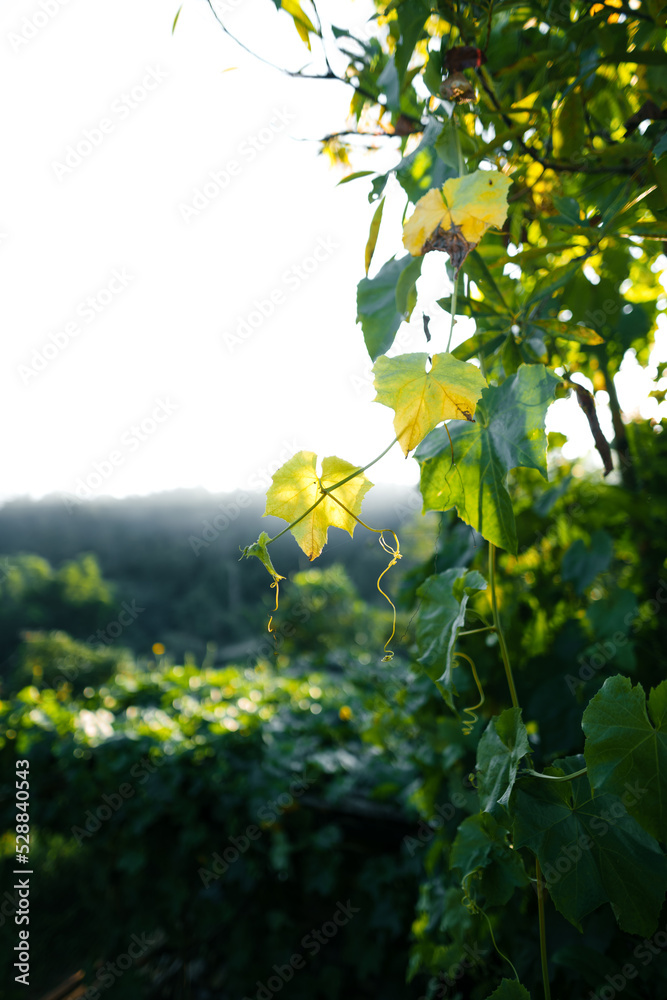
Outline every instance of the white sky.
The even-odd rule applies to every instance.
[[[302,448],[364,465],[393,439],[392,410],[371,403],[370,364],[356,319],[356,284],[363,275],[363,252],[372,213],[365,180],[342,186],[312,140],[345,126],[351,91],[340,83],[294,81],[245,55],[217,26],[204,0],[186,0],[176,32],[170,30],[179,0],[4,0],[0,16],[3,157],[0,238],[2,353],[0,392],[3,425],[1,497],[71,492],[87,480],[91,497],[201,486],[213,491],[247,488]],[[221,0],[218,6],[231,29],[269,59],[298,68],[308,58],[289,18],[265,0]],[[414,322],[403,328],[396,351],[425,350],[420,311],[448,291],[443,261],[426,258]],[[403,252],[400,240],[401,197],[388,200],[375,264]],[[417,464],[396,450],[370,472],[374,482],[417,482]],[[320,7],[339,24],[362,25],[372,7],[363,0],[331,0]],[[568,421],[579,452],[587,450],[591,436],[575,406]],[[435,306],[432,349],[444,351],[449,318]],[[228,343],[244,321],[256,324],[242,344]],[[397,160],[392,139],[380,159],[386,168]],[[366,163],[359,156],[354,169],[378,167],[377,153]],[[274,297],[272,314],[260,319],[256,310]]]

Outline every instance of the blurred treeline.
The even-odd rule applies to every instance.
[[[239,561],[241,547],[254,541],[261,529],[276,533],[285,526],[278,518],[262,517],[266,498],[242,492],[216,496],[203,491],[183,491],[123,500],[76,501],[68,497],[10,501],[0,509],[0,626],[0,660],[2,677],[10,670],[23,630],[63,630],[73,637],[99,647],[123,645],[138,655],[149,655],[154,644],[160,642],[174,660],[218,662],[238,653],[238,645],[252,638],[265,626],[274,598],[268,574],[256,559]],[[342,564],[370,602],[382,602],[374,583],[388,560],[377,541],[378,536],[357,528],[354,539],[334,527],[318,567]],[[434,518],[419,542],[411,543],[412,523],[421,501],[417,490],[378,487],[363,509],[372,526],[401,528],[406,540],[404,565],[419,559],[424,546],[433,545]],[[310,565],[289,534],[276,542],[271,551],[275,564],[285,576]]]

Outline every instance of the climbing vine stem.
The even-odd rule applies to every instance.
[[[494,629],[498,635],[501,653],[513,707],[518,708],[519,704],[507,648],[498,613],[497,602],[495,576],[495,558],[496,546],[489,542],[489,583],[491,594],[492,608]]]
[[[539,924],[540,946],[541,965],[545,1000],[551,1000],[550,985],[548,971],[548,964],[546,940],[544,899],[544,891],[539,861],[536,857],[536,870]]]

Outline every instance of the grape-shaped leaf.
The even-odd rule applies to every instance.
[[[545,414],[559,381],[544,365],[523,365],[500,386],[484,389],[478,406],[475,423],[455,424],[449,428],[454,452],[454,464],[452,464],[450,441],[444,429],[433,430],[414,455],[421,464],[421,491],[424,501],[424,510],[446,510],[455,505],[461,518],[477,530],[489,541],[516,554],[517,548],[516,529],[511,501],[506,485],[507,473],[518,465],[536,469],[546,478],[546,437],[544,431]]]
[[[651,835],[663,841],[667,838],[667,680],[650,691],[647,714],[646,695],[640,684],[634,687],[628,678],[617,675],[606,680],[602,688],[592,699],[583,715],[582,725],[586,738],[584,753],[590,781],[595,792],[611,792],[620,796],[628,811]]]
[[[274,515],[290,522],[299,521],[290,528],[296,540],[311,561],[320,554],[327,540],[327,533],[330,526],[342,528],[352,535],[357,522],[354,515],[360,516],[362,499],[373,484],[361,473],[324,497],[322,491],[345,479],[359,468],[336,457],[325,457],[322,462],[322,475],[318,476],[316,470],[316,456],[314,452],[300,451],[285,463],[273,476],[273,484],[267,492],[266,515]],[[334,498],[335,496],[351,513],[343,509]]]
[[[383,265],[374,278],[365,277],[359,282],[357,290],[357,322],[361,323],[365,342],[369,355],[373,361],[391,348],[397,331],[404,320],[409,319],[415,298],[414,287],[419,277],[422,262],[407,254],[398,260],[392,259]]]
[[[487,381],[476,366],[458,360],[448,353],[433,355],[431,370],[426,372],[427,353],[413,353],[391,358],[380,356],[373,367],[377,395],[375,400],[395,410],[394,425],[398,440],[406,456],[439,423],[447,419],[473,420],[476,404]]]
[[[499,986],[486,1000],[531,1000],[531,995],[527,989],[516,979],[512,980],[504,978]]]
[[[414,256],[421,256],[431,250],[442,250],[449,254],[453,267],[458,271],[468,253],[477,245],[488,228],[502,226],[507,216],[507,192],[513,181],[501,172],[477,170],[460,178],[449,178],[441,188],[432,188],[416,204],[414,213],[404,225],[403,234],[403,245]]]
[[[489,905],[503,905],[508,902],[517,886],[526,886],[528,881],[520,854],[507,844],[507,833],[488,812],[481,812],[463,820],[460,825],[450,853],[450,868],[460,869],[463,879],[476,872],[475,889],[482,894]]]
[[[421,601],[417,629],[418,661],[431,679],[435,682],[449,707],[454,710],[453,696],[457,694],[453,679],[453,653],[458,633],[464,622],[468,599],[486,588],[486,580],[476,571],[467,571],[465,567],[453,567],[440,574],[430,576],[416,591]]]
[[[621,800],[615,794],[592,793],[587,774],[570,780],[560,782],[542,778],[520,777],[510,803],[514,818],[514,848],[528,847],[537,855],[549,893],[557,909],[579,929],[581,920],[606,902],[610,902],[620,928],[629,933],[649,936],[655,932],[667,885],[667,861],[657,842],[628,814]],[[582,757],[569,757],[555,762],[544,774],[570,774],[582,767]]]

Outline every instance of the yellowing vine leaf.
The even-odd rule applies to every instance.
[[[316,475],[316,453],[301,450],[285,463],[273,476],[273,485],[268,489],[265,515],[277,516],[289,522],[299,521],[290,528],[296,540],[311,561],[320,554],[327,540],[327,533],[330,526],[342,528],[352,535],[360,513],[363,498],[373,484],[361,473],[327,495],[321,492],[345,479],[356,471],[358,467],[336,457],[323,458],[321,476]],[[334,497],[348,509],[343,509]]]
[[[395,410],[394,426],[398,440],[406,456],[438,423],[451,418],[472,421],[477,401],[487,384],[479,369],[473,365],[460,361],[448,353],[433,355],[431,371],[426,371],[427,353],[414,353],[391,358],[382,355],[374,365],[376,396],[375,400]]]
[[[507,217],[507,192],[513,181],[502,172],[477,170],[465,176],[447,180],[442,188],[431,189],[417,202],[414,212],[403,228],[403,244],[412,256],[421,256],[431,250],[441,250],[449,253],[453,267],[458,270],[469,252],[477,245],[489,227],[501,227]]]

